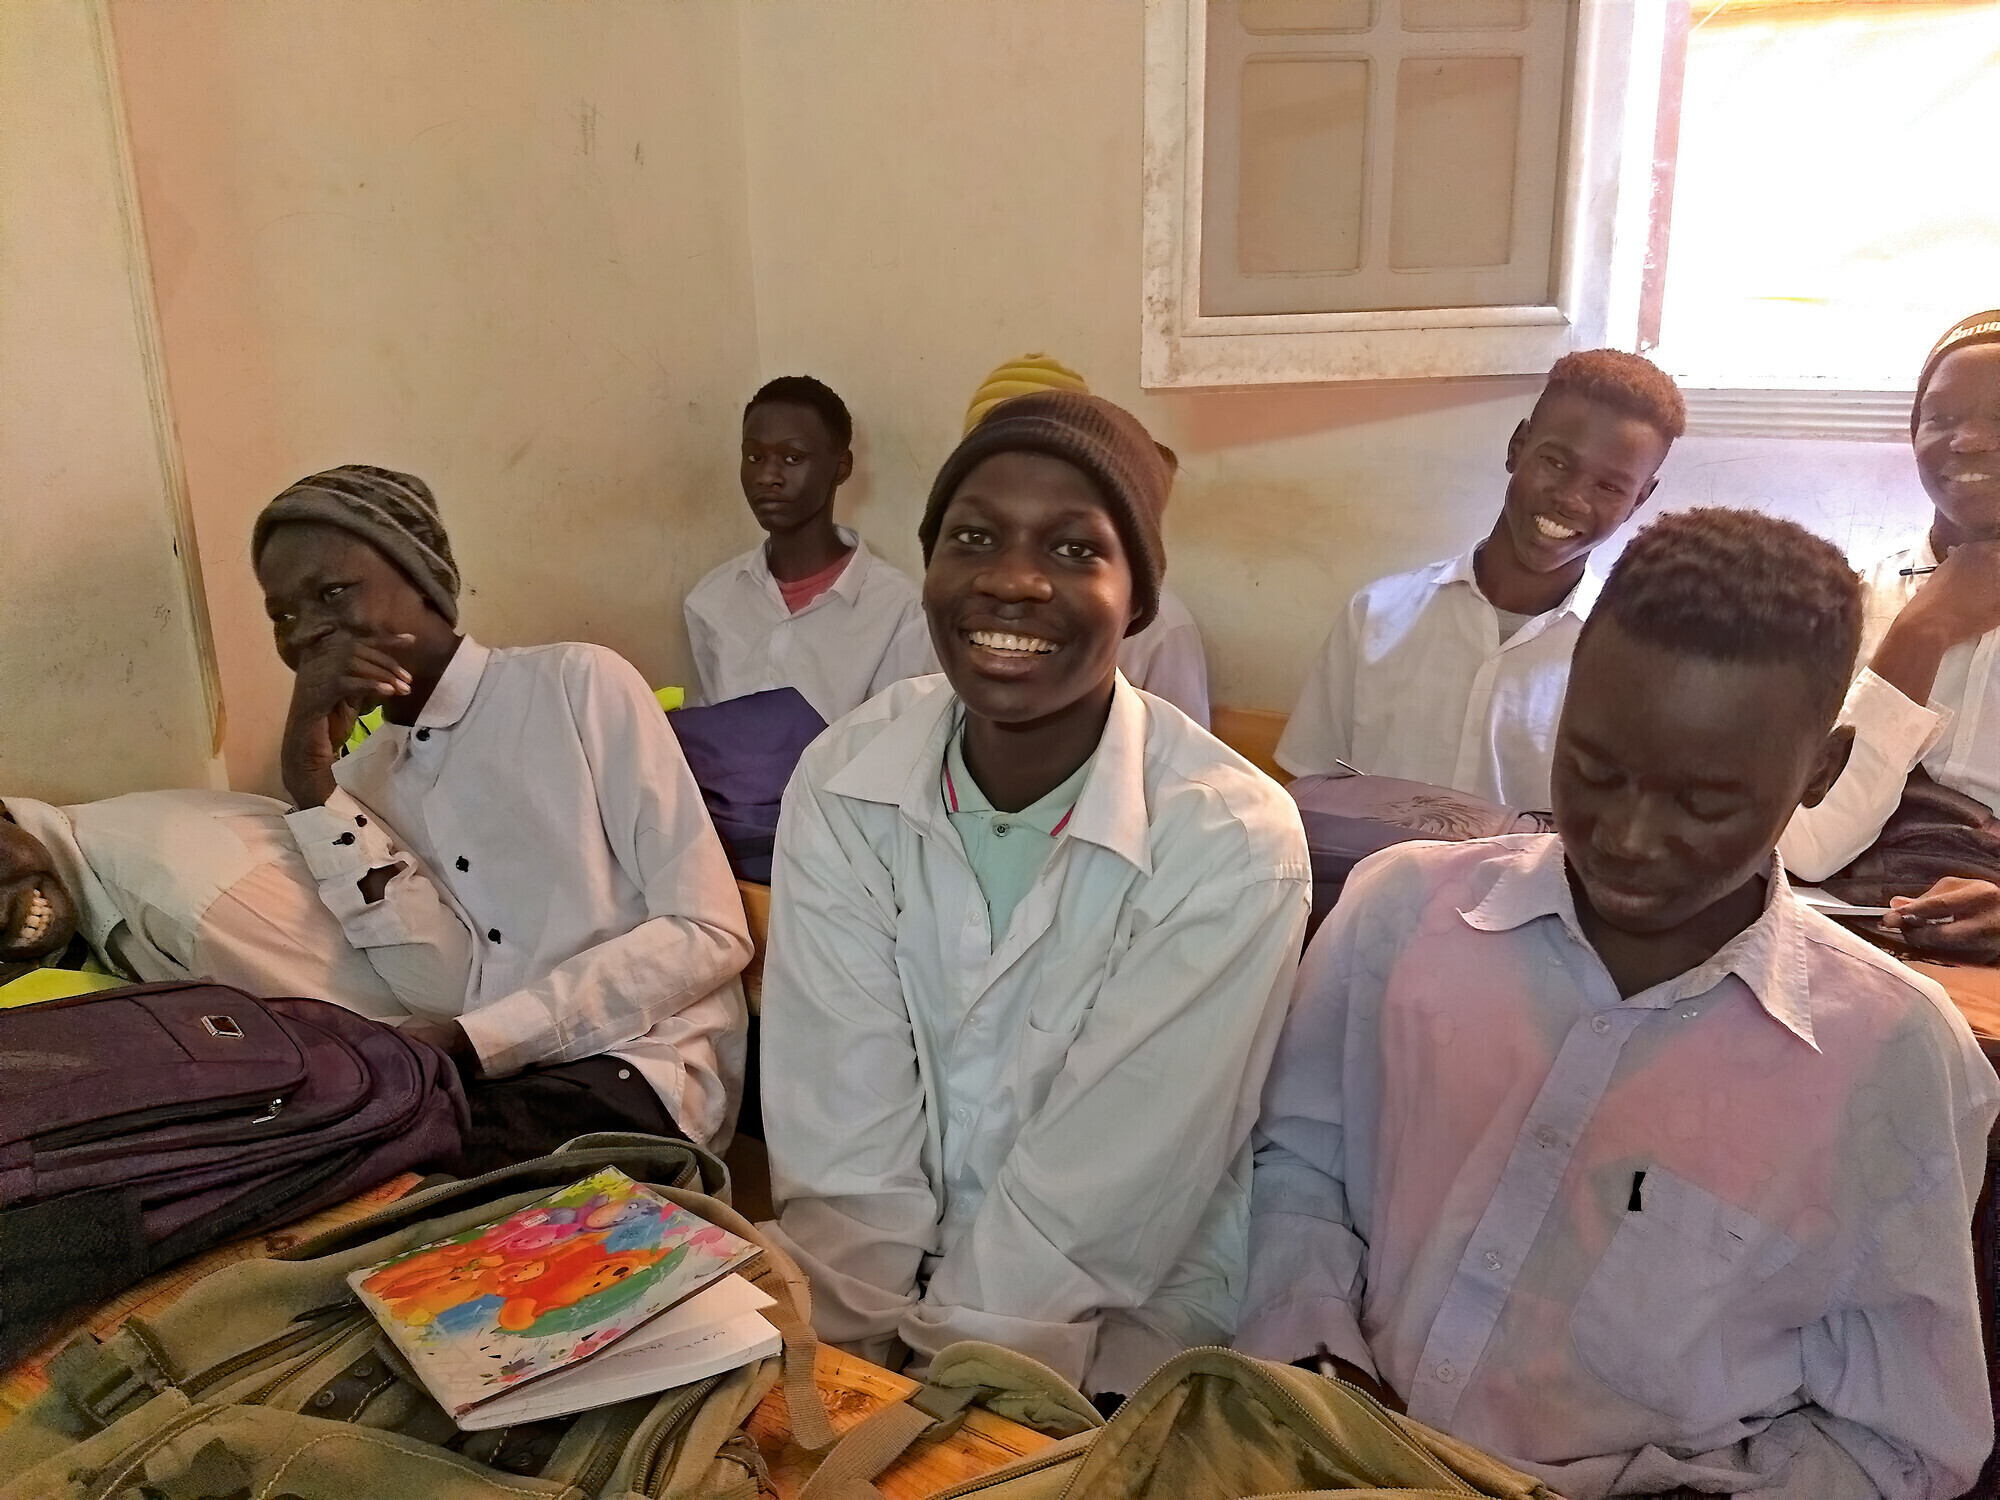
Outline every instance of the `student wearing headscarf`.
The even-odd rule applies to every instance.
[[[1927,530],[1865,571],[1863,662],[1842,715],[1855,734],[1848,764],[1825,801],[1794,816],[1780,847],[1789,868],[1810,881],[1830,877],[1870,846],[1899,805],[1909,774],[1920,765],[1937,783],[1977,799],[2000,816],[2000,308],[1962,318],[1937,341],[1923,363],[1910,419],[1916,472],[1935,509]],[[2000,958],[2000,889],[1989,880],[1948,876],[1885,920],[1913,950],[1993,961]]]
[[[251,552],[281,658],[297,674],[282,749],[283,780],[296,808],[287,819],[324,902],[354,947],[465,947],[470,958],[451,982],[398,987],[419,1031],[459,1060],[473,1109],[466,1164],[474,1172],[546,1151],[577,1133],[616,1128],[726,1143],[738,1108],[747,1015],[738,975],[752,953],[743,910],[723,851],[671,728],[637,670],[605,647],[575,643],[493,650],[458,632],[459,573],[434,498],[421,479],[352,464],[301,480],[268,505],[255,524]],[[356,751],[340,758],[357,714],[381,705],[385,721]]]
[[[1119,668],[1132,685],[1170,702],[1206,729],[1210,723],[1209,684],[1203,643],[1195,619],[1183,601],[1162,582],[1156,613],[1150,622],[1124,639],[1119,651]],[[968,435],[1008,399],[1044,391],[1071,391],[1088,394],[1088,387],[1082,375],[1048,355],[1032,352],[994,368],[976,390],[966,413],[963,434]],[[1163,444],[1157,447],[1168,466],[1169,490],[1180,465],[1176,454]]]

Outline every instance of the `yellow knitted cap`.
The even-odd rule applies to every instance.
[[[1070,391],[1088,394],[1089,388],[1083,377],[1054,358],[1040,353],[1030,353],[1005,362],[991,372],[976,391],[967,410],[962,436],[971,433],[997,405],[1015,397],[1043,391]]]

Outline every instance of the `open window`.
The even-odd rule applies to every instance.
[[[1568,349],[1607,344],[1647,351],[1683,383],[1696,427],[1712,431],[1885,437],[1906,435],[1908,394],[1922,349],[1957,316],[2000,301],[2000,208],[1985,187],[2000,91],[2000,0],[1150,0],[1148,18],[1143,382],[1157,388],[1540,372]]]

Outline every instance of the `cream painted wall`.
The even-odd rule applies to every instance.
[[[206,784],[210,777],[213,721],[197,645],[201,608],[177,553],[171,424],[154,402],[147,364],[151,331],[143,255],[127,215],[129,183],[95,5],[68,3],[0,5],[0,204],[0,512],[7,576],[0,593],[0,793],[67,802],[151,787]]]
[[[914,570],[914,530],[930,478],[956,438],[971,389],[1000,359],[1031,350],[1052,352],[1082,371],[1098,391],[1133,408],[1184,460],[1167,528],[1172,582],[1203,623],[1218,701],[1285,709],[1338,607],[1365,580],[1460,550],[1487,530],[1504,488],[1503,445],[1538,389],[1535,381],[1492,380],[1146,396],[1139,389],[1142,6],[1134,0],[758,0],[741,8],[745,134],[763,373],[812,372],[838,388],[856,412],[858,468],[846,509],[875,545]],[[1863,554],[1884,534],[1928,514],[1902,445],[1694,437],[1676,447],[1656,503],[1752,505],[1791,515]]]
[[[582,637],[618,648],[659,683],[688,676],[680,598],[740,533],[734,474],[738,407],[758,375],[738,99],[737,12],[728,0],[603,0],[560,5],[503,0],[174,0],[114,0],[113,11],[160,310],[229,709],[228,768],[236,785],[270,789],[290,679],[273,654],[247,552],[254,513],[293,478],[342,462],[372,462],[419,473],[438,494],[468,586],[466,625],[494,645]]]

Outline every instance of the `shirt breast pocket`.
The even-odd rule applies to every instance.
[[[1740,1416],[1744,1393],[1735,1334],[1756,1338],[1761,1326],[1754,1319],[1733,1330],[1756,1288],[1791,1262],[1799,1248],[1788,1236],[1701,1188],[1657,1167],[1645,1171],[1638,1208],[1627,1211],[1571,1315],[1571,1335],[1580,1362],[1602,1383],[1643,1406],[1695,1427]]]

